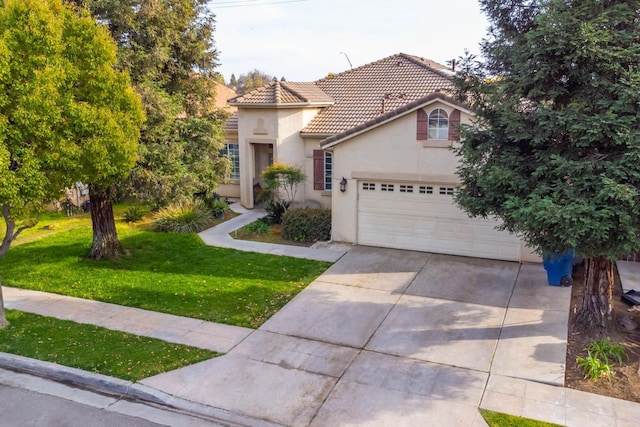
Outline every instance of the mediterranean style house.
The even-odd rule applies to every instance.
[[[229,183],[219,188],[220,195],[238,199],[245,208],[254,208],[254,190],[260,186],[261,172],[272,163],[277,162],[302,168],[308,180],[297,192],[297,202],[332,209],[332,240],[356,244],[513,261],[538,261],[539,257],[532,253],[517,236],[494,229],[498,223],[494,220],[471,218],[454,205],[452,196],[460,180],[456,175],[457,160],[450,147],[456,143],[459,124],[470,122],[474,113],[450,97],[452,71],[445,66],[423,58],[401,53],[313,82],[301,83],[275,82],[228,100],[228,105],[238,110],[226,124],[227,152],[235,162]]]

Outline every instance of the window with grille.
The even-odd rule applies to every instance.
[[[419,189],[419,193],[422,194],[433,194],[433,187],[431,186],[420,186]]]
[[[224,156],[228,156],[232,163],[230,173],[228,177],[229,179],[238,180],[240,179],[240,170],[239,147],[239,143],[226,143],[225,148],[220,151],[220,155]]]
[[[454,188],[452,187],[440,187],[439,190],[439,194],[442,195],[453,195],[454,193]]]
[[[365,190],[371,191],[375,191],[376,184],[374,183],[363,183],[362,185],[362,189]]]

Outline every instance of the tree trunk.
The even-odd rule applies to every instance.
[[[2,290],[2,285],[0,280],[0,329],[2,329],[8,325],[8,321],[6,320]]]
[[[115,259],[123,254],[123,249],[118,239],[113,211],[111,192],[112,188],[103,188],[97,185],[92,184],[89,186],[90,192],[90,205],[93,233],[93,243],[89,255],[90,258],[97,259]]]
[[[612,318],[612,305],[614,278],[614,269],[613,262],[603,257],[593,257],[585,260],[585,276],[583,301],[580,315],[578,319],[585,327],[591,327],[598,326],[604,328],[608,328],[613,325]]]

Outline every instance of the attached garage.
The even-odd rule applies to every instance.
[[[496,230],[497,221],[470,218],[453,203],[454,188],[449,184],[391,181],[368,181],[358,181],[357,222],[357,244],[466,256],[515,261],[521,261],[521,241],[509,233]]]

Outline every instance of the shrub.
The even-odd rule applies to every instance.
[[[143,207],[134,205],[133,206],[129,206],[123,215],[124,221],[128,223],[133,223],[142,221],[145,215],[146,211]]]
[[[220,198],[220,197],[216,192],[209,194],[204,192],[195,194],[196,200],[201,200],[207,208],[209,208],[214,215],[219,215],[223,213],[228,210],[229,206],[228,200]]]
[[[261,220],[257,220],[244,226],[239,230],[241,234],[247,235],[258,234],[267,234],[270,230],[270,226],[265,222]]]
[[[302,170],[298,168],[279,163],[274,163],[268,167],[262,172],[262,176],[267,184],[267,188],[271,190],[274,196],[279,199],[277,195],[280,189],[284,190],[286,195],[286,199],[290,204],[294,201],[297,191],[298,186],[303,183],[306,177]]]
[[[219,217],[223,215],[225,211],[229,210],[229,205],[227,201],[223,199],[214,199],[211,208],[212,212],[214,215]]]
[[[196,233],[204,230],[208,228],[214,223],[215,219],[211,211],[205,205],[201,200],[186,202],[175,204],[161,209],[154,215],[153,230],[158,231],[188,233]]]
[[[290,204],[288,201],[278,200],[274,199],[264,203],[264,208],[267,213],[267,218],[270,224],[278,224],[282,223],[282,219]]]
[[[326,209],[301,208],[288,211],[282,216],[283,232],[283,237],[287,239],[302,242],[312,242],[320,240],[329,240],[331,233],[331,211]]]

